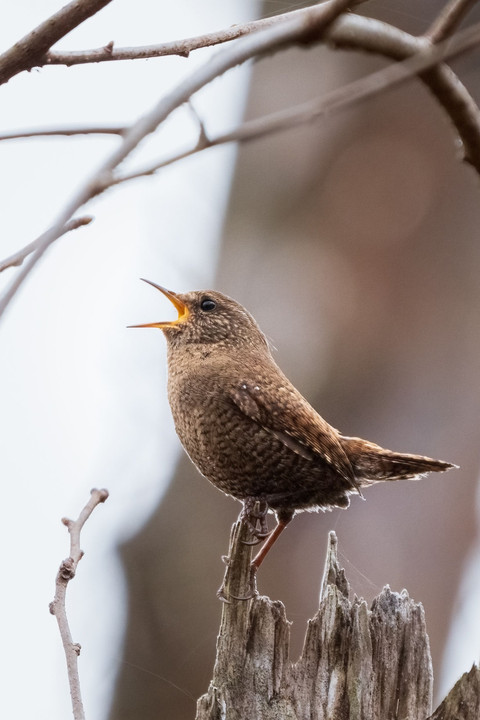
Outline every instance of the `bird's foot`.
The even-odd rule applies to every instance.
[[[252,565],[250,569],[250,587],[247,594],[242,596],[236,595],[231,594],[230,598],[240,601],[247,601],[254,598],[258,595],[256,580],[256,575],[257,567]]]
[[[257,596],[258,592],[256,582],[256,577],[257,567],[252,564],[250,568],[249,589],[245,595],[235,595],[231,593],[227,595],[224,582],[217,592],[218,599],[227,604],[231,604],[232,600],[243,601],[247,601]]]
[[[222,602],[226,604],[232,604],[232,601],[227,597],[224,584],[222,584],[222,585],[219,589],[216,594],[218,599]]]
[[[249,526],[251,531],[255,536],[253,540],[242,540],[242,544],[250,546],[255,546],[261,543],[264,538],[268,537],[269,533],[265,534],[267,535],[255,534],[255,529],[251,527],[253,526]]]
[[[257,545],[270,535],[267,522],[268,504],[265,499],[260,499],[253,497],[247,497],[244,501],[244,506],[241,514],[241,518],[247,525],[255,539],[247,541],[243,540],[242,542],[247,545]]]

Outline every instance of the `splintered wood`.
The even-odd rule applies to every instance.
[[[213,678],[207,693],[198,700],[196,720],[480,720],[480,671],[475,667],[463,676],[437,710],[431,715],[433,675],[423,607],[411,599],[405,590],[400,593],[392,592],[387,585],[376,598],[369,609],[363,599],[349,597],[349,586],[337,558],[337,540],[333,531],[330,535],[318,612],[308,623],[302,654],[297,663],[289,660],[290,625],[282,603],[258,596],[248,602],[233,600],[223,607]],[[232,528],[229,559],[223,589],[225,597],[244,594],[250,583],[249,574],[251,547],[240,542],[248,538],[248,529],[238,522]]]

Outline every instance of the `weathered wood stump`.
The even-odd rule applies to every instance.
[[[396,593],[385,587],[369,608],[362,598],[349,599],[349,585],[338,563],[336,535],[331,531],[318,612],[308,623],[302,654],[297,663],[289,660],[290,625],[282,603],[260,596],[246,602],[233,600],[223,607],[214,671],[208,692],[198,700],[196,720],[428,720],[480,720],[480,670],[475,666],[462,677],[438,709],[431,715],[433,674],[423,607],[411,599],[406,591]],[[229,559],[224,584],[225,595],[243,596],[249,586],[249,568],[252,549],[240,541],[249,539],[249,530],[238,521],[232,528]]]

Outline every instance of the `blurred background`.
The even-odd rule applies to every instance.
[[[212,672],[221,607],[214,594],[222,579],[230,527],[241,507],[203,480],[181,451],[167,407],[165,342],[160,332],[124,329],[126,325],[169,318],[170,304],[137,279],[142,276],[178,291],[212,286],[236,298],[252,312],[277,349],[276,359],[286,374],[327,420],[345,434],[362,436],[395,450],[425,454],[459,464],[461,470],[419,481],[372,487],[346,511],[299,516],[281,538],[259,574],[259,591],[284,602],[292,625],[292,658],[300,654],[306,620],[316,612],[328,531],[336,530],[342,561],[353,591],[370,601],[387,582],[397,592],[404,588],[425,607],[438,701],[479,655],[480,631],[475,615],[480,593],[478,518],[480,307],[479,182],[472,169],[460,163],[456,135],[427,90],[416,81],[326,121],[240,147],[219,148],[108,193],[88,206],[96,222],[57,241],[17,296],[2,322],[1,366],[3,515],[1,534],[4,575],[2,653],[8,682],[2,701],[5,717],[55,719],[70,713],[65,664],[55,621],[48,613],[57,566],[68,553],[68,538],[59,518],[78,515],[93,486],[109,488],[111,498],[89,519],[81,540],[86,554],[68,591],[68,611],[74,640],[81,643],[80,670],[86,715],[93,720],[167,717],[194,718],[196,697],[206,691]],[[182,57],[26,72],[4,85],[1,130],[47,125],[131,122],[217,49]],[[0,243],[3,258],[48,228],[80,182],[112,151],[119,139],[102,137],[1,142]],[[387,63],[373,56],[317,48],[288,51],[227,74],[193,99],[210,133],[234,127],[239,121],[319,96]],[[281,1],[232,3],[180,0],[162,9],[152,0],[117,0],[58,44],[65,49],[146,44],[187,37],[302,6]],[[363,4],[358,10],[413,33],[423,33],[444,3],[383,1]],[[134,162],[165,156],[199,131],[190,111],[182,108],[159,134],[141,146]],[[3,49],[60,7],[55,1],[32,2],[12,7],[0,34]],[[476,100],[480,100],[479,53],[471,53],[452,65]],[[0,275],[2,288],[14,276],[11,270]]]

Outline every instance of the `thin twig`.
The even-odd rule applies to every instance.
[[[202,136],[202,142],[198,142],[189,149],[156,163],[153,163],[135,171],[116,176],[111,185],[154,174],[159,170],[180,160],[212,147],[232,142],[246,142],[289,129],[296,126],[313,122],[333,112],[351,107],[398,85],[438,64],[439,61],[466,51],[476,46],[480,40],[480,24],[460,33],[451,40],[433,48],[422,49],[421,39],[410,38],[418,48],[418,52],[401,63],[395,64],[332,91],[322,98],[309,101],[302,104],[245,122],[235,130],[212,137]],[[467,104],[471,97],[449,68],[443,67],[444,87],[437,87],[438,96],[445,88],[446,74],[451,73],[449,89],[456,93],[456,100],[449,105],[457,113],[455,117],[457,130],[465,126]],[[477,106],[473,102],[468,107],[470,117],[475,128],[475,146],[480,149],[480,120]],[[471,155],[466,154],[466,159],[477,167],[480,173],[480,157],[477,156],[477,162],[472,162]],[[412,42],[404,47],[404,54],[410,54]],[[335,32],[336,42],[340,45],[340,34]],[[403,35],[399,30],[398,40],[404,40]],[[460,119],[459,115],[460,108],[465,111]],[[427,80],[433,85],[433,77]]]
[[[112,43],[100,48],[76,51],[49,51],[43,60],[41,65],[63,65],[70,66],[80,64],[140,59],[155,58],[175,55],[187,58],[192,51],[229,42],[254,32],[272,27],[296,17],[302,17],[310,8],[302,8],[290,12],[241,24],[235,24],[229,28],[193,37],[148,46],[115,48]],[[367,0],[350,0],[349,7],[360,4]],[[332,5],[332,0],[327,0],[322,4],[325,6]]]
[[[126,157],[176,109],[189,100],[192,95],[217,77],[253,57],[259,57],[296,43],[312,43],[320,40],[326,27],[332,23],[336,16],[349,4],[348,0],[333,0],[330,3],[309,8],[302,15],[261,32],[243,38],[233,46],[221,51],[206,64],[199,68],[185,81],[157,103],[152,110],[137,120],[125,133],[119,146],[80,188],[61,213],[51,228],[45,234],[42,243],[24,266],[0,302],[0,317],[5,310],[20,285],[32,270],[48,248],[62,233],[64,227],[74,213],[90,200],[103,192],[112,185],[113,172]]]
[[[431,43],[435,44],[451,35],[462,19],[465,14],[476,4],[477,0],[451,0],[442,10],[424,35]]]
[[[55,13],[26,35],[0,56],[0,84],[7,82],[10,78],[21,71],[28,70],[40,63],[45,54],[55,43],[88,18],[95,14],[113,0],[73,0]]]
[[[0,317],[12,299],[24,280],[43,255],[47,249],[55,240],[76,227],[87,224],[93,219],[89,215],[78,219],[84,221],[77,224],[77,219],[67,219],[62,227],[54,226],[47,231],[34,241],[19,251],[18,255],[27,250],[30,246],[34,245],[35,249],[29,252],[31,256],[29,260],[16,275],[0,300]],[[1,268],[13,257],[15,261],[15,254],[0,263]]]
[[[339,48],[360,49],[397,59],[402,59],[425,52],[429,39],[422,36],[417,38],[380,21],[351,14],[339,18],[331,28],[326,30],[325,36],[327,41]],[[321,100],[314,100],[286,111],[247,122],[234,131],[216,136],[206,142],[202,133],[194,146],[159,162],[152,163],[143,168],[116,178],[112,184],[122,183],[129,179],[150,175],[171,164],[210,147],[236,141],[246,141],[284,129],[280,123],[288,121],[287,127],[317,119],[322,113],[322,107],[327,105],[331,113],[330,96]],[[438,65],[421,78],[430,88],[451,118],[464,144],[466,158],[480,173],[480,120],[478,108],[467,90],[448,67]],[[42,131],[26,131],[20,134],[8,133],[0,136],[0,140],[5,139],[43,135],[83,134],[96,131],[94,127],[81,128],[53,128]],[[452,39],[454,44],[451,50],[445,46],[443,59],[466,50],[456,45],[463,37],[459,34]],[[357,96],[358,81],[334,93],[342,96],[344,92],[347,96],[353,87],[352,104],[363,98]],[[464,33],[473,33],[473,38],[467,38],[469,49],[477,43],[475,26]],[[437,60],[425,59],[425,67],[435,65]],[[111,128],[111,132],[125,133],[127,128]],[[405,80],[417,73],[411,71],[405,75]],[[384,87],[382,79],[379,89],[388,89],[388,84]],[[343,100],[334,109],[344,108]],[[298,123],[294,118],[298,112]]]
[[[450,68],[443,64],[439,64],[419,75],[420,79],[427,85],[450,118],[462,142],[464,157],[480,175],[480,115],[478,107],[469,92]],[[416,53],[425,52],[432,44],[428,38],[412,36],[388,25],[382,30],[377,27],[378,21],[358,17],[351,15],[341,17],[327,34],[327,40],[331,40],[336,48],[361,48],[367,51],[382,54],[393,59],[402,60]],[[447,47],[449,41],[456,47],[455,43],[461,38],[468,39],[468,32],[473,34],[469,41],[469,50],[478,43],[478,24],[471,28],[458,33],[442,47]],[[450,57],[447,51],[445,58]]]
[[[93,126],[77,127],[72,126],[30,129],[22,131],[0,132],[0,141],[53,136],[71,136],[97,134],[118,135],[123,135],[128,127],[122,125],[114,126]]]
[[[210,143],[208,135],[203,121],[192,102],[189,99],[188,103],[188,107],[192,116],[198,127],[198,137],[196,145],[197,149],[209,147]]]
[[[73,715],[76,720],[84,720],[85,716],[82,702],[78,668],[78,657],[80,653],[81,647],[78,643],[73,643],[66,611],[66,591],[69,582],[75,575],[78,564],[83,555],[80,545],[80,534],[85,523],[97,505],[106,501],[109,492],[105,489],[98,490],[93,488],[90,499],[81,512],[78,518],[74,521],[67,518],[62,519],[63,524],[67,526],[70,536],[70,556],[61,563],[56,579],[54,599],[49,607],[51,613],[56,617],[66,658],[67,668],[72,704]]]
[[[383,23],[353,15],[344,15],[331,24],[335,13],[347,4],[344,0],[336,2],[310,8],[289,21],[240,39],[232,46],[220,52],[161,100],[152,110],[127,129],[119,146],[80,189],[44,236],[41,244],[18,275],[0,302],[0,316],[21,284],[47,249],[62,233],[65,225],[76,211],[91,199],[116,183],[136,177],[139,173],[114,178],[114,171],[148,134],[152,133],[176,109],[189,100],[194,93],[230,69],[253,57],[260,57],[296,43],[302,45],[317,42],[324,36],[332,45],[348,48],[361,48],[397,59],[414,56],[405,74],[405,67],[386,69],[392,75],[383,89],[403,81],[409,75],[421,73],[421,78],[430,88],[451,118],[464,143],[465,157],[480,173],[480,113],[471,96],[448,67],[440,64],[442,60],[465,51],[479,42],[479,25],[464,31],[448,41],[433,48],[427,39],[414,37]],[[222,142],[250,139],[249,133],[256,137],[293,124],[292,110],[270,119],[273,126],[267,130],[261,119],[244,128],[243,136],[239,131],[222,136]],[[303,106],[301,121],[308,122],[325,112],[323,106],[307,109]],[[198,151],[196,147],[160,164],[164,166]],[[339,90],[334,102],[347,105],[349,101],[343,90]],[[362,90],[357,87],[351,101],[362,100]],[[212,146],[215,142],[201,137],[203,147]],[[141,172],[150,174],[159,168],[151,167]],[[367,89],[367,94],[375,94],[374,86]]]
[[[21,266],[26,257],[37,250],[42,244],[45,237],[45,232],[43,234],[20,250],[9,257],[0,262],[0,272],[9,267]],[[87,225],[93,221],[93,216],[83,216],[78,218],[74,218],[65,225],[62,235],[83,226]]]

